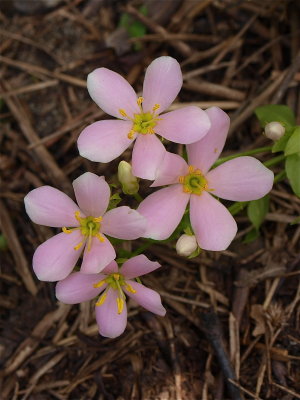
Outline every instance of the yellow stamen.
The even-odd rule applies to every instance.
[[[80,223],[82,219],[80,216],[80,211],[76,211],[75,213],[75,217]]]
[[[120,277],[121,276],[117,273],[113,274],[114,279],[118,281],[119,281]]]
[[[103,218],[102,217],[102,216],[98,217],[92,219],[96,222],[101,222]]]
[[[119,114],[120,112],[121,116],[128,118],[129,118],[129,117],[125,111],[124,109],[119,109]]]
[[[73,229],[68,229],[65,227],[63,227],[62,230],[64,233],[69,234],[73,232]]]
[[[149,127],[148,132],[150,134],[154,134],[155,132],[153,128],[151,127]]]
[[[124,300],[121,298],[117,298],[116,301],[117,302],[118,314],[121,314],[123,310],[124,306]]]
[[[153,113],[154,112],[161,107],[160,106],[159,104],[155,104],[153,108],[152,109]]]
[[[191,173],[193,173],[195,170],[194,166],[190,165],[188,168],[188,172]]]
[[[105,238],[99,233],[98,233],[95,235],[101,243],[105,242]]]
[[[186,193],[191,193],[193,192],[189,189],[185,187],[183,187],[183,191]]]
[[[106,291],[105,293],[104,293],[100,296],[98,301],[96,302],[96,306],[100,306],[105,302],[107,295]]]
[[[136,293],[136,290],[134,289],[133,288],[129,283],[127,283],[126,288],[128,291],[132,293]]]
[[[136,131],[132,130],[127,134],[129,135],[127,135],[129,139],[133,139],[134,138],[134,134],[135,132]]]
[[[144,98],[143,97],[139,97],[137,100],[137,103],[140,108],[142,104],[144,100]]]
[[[84,242],[81,242],[75,246],[74,249],[74,250],[78,250],[82,247],[83,243]]]
[[[179,183],[183,184],[184,182],[184,176],[179,176]]]
[[[102,280],[94,284],[93,285],[94,288],[98,288],[104,285],[102,284],[105,284],[105,280]]]

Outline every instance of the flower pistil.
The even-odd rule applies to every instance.
[[[209,190],[207,181],[200,169],[196,169],[194,166],[190,165],[188,169],[188,174],[184,176],[180,176],[179,179],[179,184],[180,182],[183,186],[183,191],[186,193],[201,195],[204,190],[207,191],[211,191],[214,189],[210,189]]]

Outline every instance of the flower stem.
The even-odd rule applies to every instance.
[[[213,168],[216,167],[221,164],[232,159],[243,156],[249,156],[261,153],[268,152],[272,150],[272,146],[267,146],[263,147],[247,151],[239,153],[229,156],[221,158],[220,157],[213,166]]]
[[[136,193],[132,196],[138,201],[136,202],[141,203],[143,200],[142,196],[138,193]]]
[[[264,162],[263,164],[267,167],[269,167],[275,165],[279,163],[285,159],[285,155],[283,154],[281,155],[280,155]]]

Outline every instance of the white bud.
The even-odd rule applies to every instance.
[[[285,127],[280,123],[275,121],[268,123],[265,127],[265,136],[270,139],[274,141],[276,141],[280,139],[285,133]]]
[[[119,164],[118,169],[118,179],[119,181],[122,185],[122,189],[125,194],[133,195],[134,194],[138,193],[139,189],[139,186],[137,178],[132,174],[132,169],[131,165],[127,162],[122,160]]]
[[[194,252],[197,250],[198,245],[196,240],[196,236],[192,235],[183,234],[178,240],[176,244],[176,250],[179,255],[188,257],[189,256]]]

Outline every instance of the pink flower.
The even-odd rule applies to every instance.
[[[132,156],[133,175],[150,180],[155,179],[156,169],[162,161],[166,150],[154,133],[174,142],[186,144],[198,141],[206,134],[210,126],[210,122],[205,112],[198,107],[190,106],[174,111],[159,115],[169,107],[176,97],[182,85],[182,75],[179,64],[176,60],[170,57],[164,56],[156,59],[147,67],[143,88],[143,97],[138,98],[132,86],[120,75],[106,68],[98,68],[89,75],[87,81],[87,87],[90,95],[97,105],[107,113],[120,120],[104,120],[96,122],[84,129],[78,139],[78,147],[80,155],[92,161],[103,162],[109,162],[116,158],[136,140]]]
[[[207,135],[201,140],[196,143],[187,146],[189,165],[180,156],[167,152],[152,187],[170,185],[148,196],[145,200],[141,202],[137,210],[148,219],[148,226],[144,236],[159,240],[167,239],[178,225],[185,211],[188,202],[190,202],[190,216],[191,224],[199,245],[202,249],[218,251],[226,249],[236,235],[237,225],[231,214],[214,196],[233,201],[248,201],[261,198],[271,190],[273,182],[273,172],[268,169],[260,162],[252,157],[241,157],[228,161],[209,171],[211,167],[219,156],[224,146],[230,122],[228,115],[217,107],[212,107],[206,111],[211,121],[211,127]]]
[[[64,303],[70,304],[74,304],[90,300],[102,293],[96,304],[96,318],[100,334],[107,337],[114,338],[120,335],[124,332],[127,321],[126,295],[134,300],[146,309],[161,316],[165,315],[166,311],[161,303],[161,299],[158,293],[135,281],[134,278],[146,274],[159,268],[160,264],[156,262],[151,262],[148,258],[143,255],[139,255],[126,261],[119,270],[116,261],[112,261],[100,274],[83,274],[78,272],[73,273],[63,280],[57,283],[56,288],[56,297]]]
[[[79,258],[84,248],[81,272],[86,273],[98,273],[115,258],[116,254],[114,248],[104,234],[121,239],[136,239],[144,233],[146,224],[145,218],[136,211],[125,206],[113,209],[105,213],[109,203],[110,195],[110,188],[104,178],[88,172],[73,181],[73,185],[78,206],[64,193],[50,186],[45,186],[32,190],[24,199],[26,211],[32,221],[38,224],[54,227],[63,227],[61,232],[40,245],[36,250],[33,257],[33,269],[39,280],[47,281],[58,281],[69,275]]]

